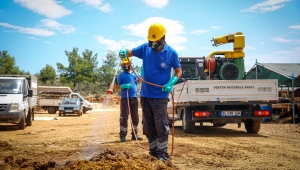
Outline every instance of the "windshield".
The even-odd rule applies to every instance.
[[[65,104],[69,104],[74,105],[72,104],[78,105],[79,103],[79,101],[77,100],[72,99],[68,98],[69,99],[64,99],[62,103]]]
[[[22,94],[22,80],[16,79],[0,79],[0,94]]]

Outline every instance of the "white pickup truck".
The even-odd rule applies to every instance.
[[[61,86],[38,86],[38,91],[39,95],[38,102],[38,106],[45,110],[50,114],[54,114],[58,111],[59,107],[59,103],[61,103],[64,98],[80,98],[80,99],[83,104],[83,113],[85,113],[89,110],[92,110],[93,108],[92,104],[88,101],[83,98],[79,93],[73,93],[71,89],[69,87]]]
[[[0,75],[0,124],[5,123],[14,124],[18,124],[19,129],[23,129],[27,126],[31,126],[34,119],[34,115],[37,104],[36,102],[37,94],[37,77],[30,75]]]
[[[278,80],[232,80],[201,80],[195,76],[190,76],[184,80],[184,73],[183,78],[179,80],[177,84],[173,88],[173,93],[174,103],[173,105],[172,95],[169,96],[168,111],[169,124],[171,124],[173,117],[173,107],[174,109],[174,121],[181,120],[183,131],[187,133],[193,133],[195,128],[195,123],[199,122],[202,127],[204,122],[210,122],[216,127],[220,127],[224,126],[228,123],[236,123],[240,128],[243,121],[246,131],[249,133],[256,133],[259,131],[262,120],[270,116],[269,110],[262,110],[260,106],[265,105],[270,106],[278,101]],[[195,71],[193,63],[196,60],[187,59],[181,61],[183,70],[189,67],[189,71]],[[197,75],[196,71],[191,74],[193,75]]]

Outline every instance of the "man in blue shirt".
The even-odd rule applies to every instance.
[[[120,86],[121,90],[121,94],[120,115],[120,133],[119,133],[121,141],[124,142],[126,141],[127,130],[128,126],[128,121],[129,111],[130,111],[132,122],[133,127],[132,132],[132,140],[142,140],[142,138],[138,136],[138,129],[137,129],[139,121],[138,113],[138,109],[137,88],[137,80],[138,80],[135,74],[131,72],[130,68],[131,64],[131,62],[127,59],[129,58],[126,58],[122,60],[122,67],[123,71],[118,75],[118,83]]]
[[[141,91],[141,103],[143,114],[143,134],[147,136],[150,151],[150,155],[154,156],[165,162],[170,158],[167,152],[168,148],[168,136],[170,132],[167,113],[167,107],[169,92],[171,92],[173,86],[181,76],[182,74],[181,66],[179,61],[177,52],[165,42],[165,38],[166,30],[163,24],[159,23],[154,23],[150,25],[148,32],[148,43],[145,43],[131,50],[129,49],[122,49],[119,54],[120,56],[127,57],[135,56],[143,60],[143,72],[144,70],[143,79],[146,81],[143,81]],[[175,75],[171,75],[171,68],[175,69]],[[147,82],[153,83],[154,84],[145,83]]]

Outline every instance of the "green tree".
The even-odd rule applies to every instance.
[[[66,84],[71,84],[74,89],[74,91],[79,92],[82,90],[84,90],[95,81],[96,81],[96,77],[95,73],[97,70],[98,63],[97,59],[97,55],[96,53],[93,57],[93,52],[87,49],[83,52],[82,53],[83,58],[78,53],[78,48],[73,48],[72,52],[66,51],[65,52],[66,56],[68,57],[69,65],[70,66],[66,67],[62,64],[61,63],[57,63],[58,72],[60,73],[60,82]]]
[[[57,75],[56,76],[56,72],[55,69],[51,66],[47,64],[46,64],[45,68],[42,69],[38,75],[38,79],[41,83],[38,84],[47,85],[53,85],[55,83]]]
[[[107,53],[106,58],[106,60],[103,60],[103,62],[102,66],[97,70],[98,74],[100,86],[100,90],[102,93],[107,91],[109,88],[110,84],[111,84],[113,79],[115,76],[116,70],[119,70],[120,68],[118,64],[120,63],[120,59],[119,58],[115,52],[109,50]],[[117,66],[119,67],[116,67]]]
[[[29,76],[30,72],[26,72],[22,70],[20,70],[18,66],[16,66],[15,58],[9,55],[8,52],[3,50],[2,53],[0,50],[0,74],[17,75],[21,75],[28,74]]]

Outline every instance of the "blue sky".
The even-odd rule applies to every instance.
[[[247,71],[255,64],[256,60],[260,63],[300,63],[300,0],[251,0],[245,1],[235,0],[158,0],[41,0],[0,0],[0,51],[5,50],[16,59],[16,64],[22,70],[28,71],[32,74],[37,73],[48,64],[52,66],[57,70],[56,63],[59,62],[68,67],[68,61],[64,51],[72,51],[73,47],[78,47],[80,55],[86,49],[91,50],[98,55],[99,67],[109,50],[117,52],[124,46],[128,48],[133,48],[147,41],[148,26],[155,21],[162,22],[167,29],[166,40],[178,53],[180,57],[191,56],[205,56],[214,51],[223,50],[233,50],[233,44],[229,44],[213,47],[210,40],[215,37],[231,33],[242,32],[245,36],[245,65]],[[141,60],[134,58],[133,65],[141,65]]]

